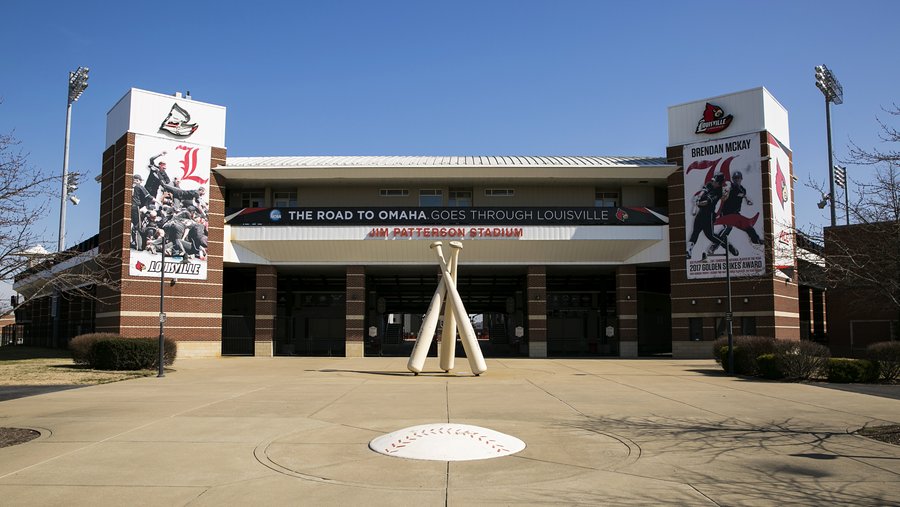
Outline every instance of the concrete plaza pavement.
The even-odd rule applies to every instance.
[[[192,505],[646,505],[900,505],[900,447],[851,434],[864,425],[900,424],[900,400],[815,386],[725,377],[713,360],[489,359],[485,375],[472,377],[463,358],[455,375],[440,373],[434,358],[417,378],[405,371],[406,358],[276,358],[180,359],[164,379],[153,377],[0,401],[0,426],[37,428],[42,436],[28,443],[0,449],[0,505]],[[519,437],[528,447],[516,455],[489,460],[460,462],[406,460],[377,454],[366,447],[372,438],[409,426],[444,422],[478,425]]]

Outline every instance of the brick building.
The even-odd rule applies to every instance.
[[[709,357],[711,340],[723,333],[727,306],[725,265],[732,279],[734,332],[800,339],[800,318],[816,319],[800,311],[793,239],[793,185],[786,112],[764,88],[673,106],[669,111],[669,144],[664,157],[542,156],[359,157],[231,157],[226,154],[224,107],[133,89],[109,111],[103,169],[97,252],[122,256],[115,274],[122,290],[98,288],[92,328],[134,337],[158,334],[162,289],[166,334],[178,340],[181,355],[408,355],[440,273],[428,245],[435,240],[463,242],[458,285],[487,357],[605,356],[632,357],[672,353],[676,357]],[[164,283],[160,283],[162,237],[168,241]],[[720,211],[706,212],[709,200]]]

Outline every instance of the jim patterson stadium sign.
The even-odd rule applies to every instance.
[[[449,208],[411,207],[376,208],[372,207],[349,207],[345,208],[244,208],[227,216],[226,223],[230,225],[250,226],[385,226],[389,225],[418,226],[482,225],[497,226],[517,226],[534,225],[557,226],[588,225],[595,226],[634,225],[668,225],[666,210],[662,208],[630,207],[516,207]]]

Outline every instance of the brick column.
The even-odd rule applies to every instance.
[[[273,357],[274,349],[273,345],[274,339],[274,326],[276,313],[277,295],[277,269],[273,266],[256,266],[255,332],[254,355],[260,357]]]
[[[546,279],[546,266],[529,266],[527,274],[527,294],[528,328],[529,357],[547,357],[547,302]]]
[[[620,357],[629,358],[638,357],[637,302],[636,267],[632,265],[618,267],[616,273],[616,300]]]
[[[346,266],[346,288],[345,357],[364,357],[365,301],[365,266]]]
[[[110,281],[122,283],[118,288],[98,287],[97,296],[100,301],[96,309],[95,331],[116,333],[126,337],[157,336],[159,331],[159,277],[130,276],[130,249],[132,182],[135,166],[135,143],[139,141],[134,133],[125,133],[103,153],[99,231],[99,253],[122,260],[109,274]],[[210,176],[209,193],[207,276],[205,280],[179,279],[176,284],[167,283],[164,288],[164,311],[167,316],[165,335],[178,341],[178,357],[221,355],[224,210],[223,178],[213,171]],[[226,148],[211,147],[209,164],[212,169],[226,163]]]

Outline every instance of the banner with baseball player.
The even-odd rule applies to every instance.
[[[750,134],[719,139],[683,146],[684,176],[686,267],[688,279],[722,278],[726,276],[726,248],[729,255],[731,276],[757,276],[765,273],[762,183],[759,134]]]
[[[133,276],[154,277],[159,278],[164,248],[166,277],[205,280],[207,275],[209,187],[211,148],[175,140],[136,134],[134,153],[134,171],[131,183],[132,189],[129,274]]]

